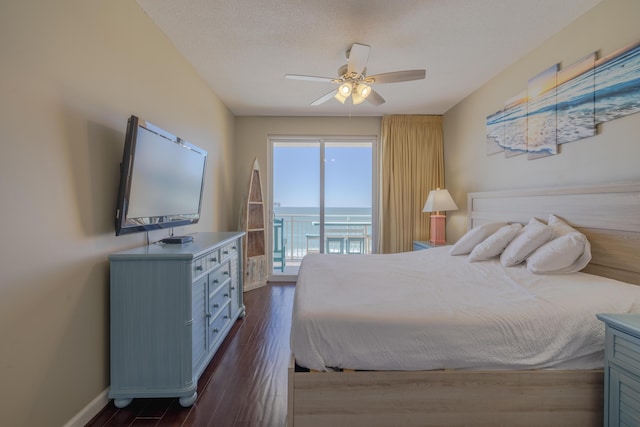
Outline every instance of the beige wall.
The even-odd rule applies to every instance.
[[[0,424],[8,426],[60,426],[66,423],[109,386],[108,329],[108,253],[145,243],[143,234],[114,237],[113,218],[126,121],[130,114],[137,114],[209,151],[209,158],[202,222],[187,231],[227,229],[232,226],[233,158],[233,116],[141,10],[133,0],[88,1],[81,0],[39,1],[5,0],[0,9],[0,198],[2,205],[0,227]]]
[[[234,187],[236,213],[239,218],[242,206],[245,202],[253,159],[257,156],[264,179],[263,184],[264,199],[270,201],[269,186],[270,172],[268,168],[269,144],[268,140],[270,136],[292,135],[297,136],[356,136],[361,135],[378,137],[380,130],[380,117],[277,117],[261,116],[259,117],[237,117],[235,132],[236,138],[235,189]],[[238,229],[242,226],[238,217]]]
[[[502,154],[485,156],[485,128],[486,116],[502,108],[504,101],[526,88],[528,79],[555,63],[560,63],[561,69],[596,50],[601,57],[640,39],[640,0],[605,0],[599,5],[483,86],[473,94],[447,112],[444,117],[445,159],[445,183],[461,210],[449,214],[447,234],[450,240],[458,239],[466,229],[466,196],[468,192],[489,190],[619,182],[640,180],[640,113],[600,125],[597,136],[561,145],[559,155],[528,161],[525,155],[506,159]]]

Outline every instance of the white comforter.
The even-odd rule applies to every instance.
[[[303,260],[296,286],[291,335],[291,349],[299,365],[316,370],[329,370],[336,368],[375,370],[494,369],[589,369],[603,366],[604,325],[594,317],[596,313],[620,313],[640,311],[640,287],[584,273],[564,275],[533,275],[523,266],[503,268],[497,260],[469,263],[466,256],[449,256],[447,248],[434,248],[421,251],[387,255],[308,255]]]

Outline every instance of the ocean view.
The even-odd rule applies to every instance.
[[[308,252],[319,252],[320,244],[319,237],[320,229],[319,225],[320,217],[319,207],[274,207],[273,211],[276,218],[284,218],[284,224],[283,235],[286,242],[287,259],[300,259]],[[325,237],[362,237],[366,240],[370,239],[372,217],[371,208],[336,207],[332,208],[325,208]]]

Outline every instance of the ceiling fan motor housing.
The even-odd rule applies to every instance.
[[[361,74],[354,72],[350,74],[348,72],[348,64],[345,64],[338,69],[339,81],[345,81],[349,80],[354,81],[361,81],[365,80],[367,70],[365,66]]]

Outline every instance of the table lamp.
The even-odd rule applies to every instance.
[[[437,188],[436,190],[432,190],[429,194],[423,209],[423,212],[436,212],[430,216],[431,221],[430,232],[430,242],[435,245],[441,245],[446,244],[445,235],[445,223],[446,215],[439,213],[443,211],[457,210],[458,208],[448,191],[444,189]]]

